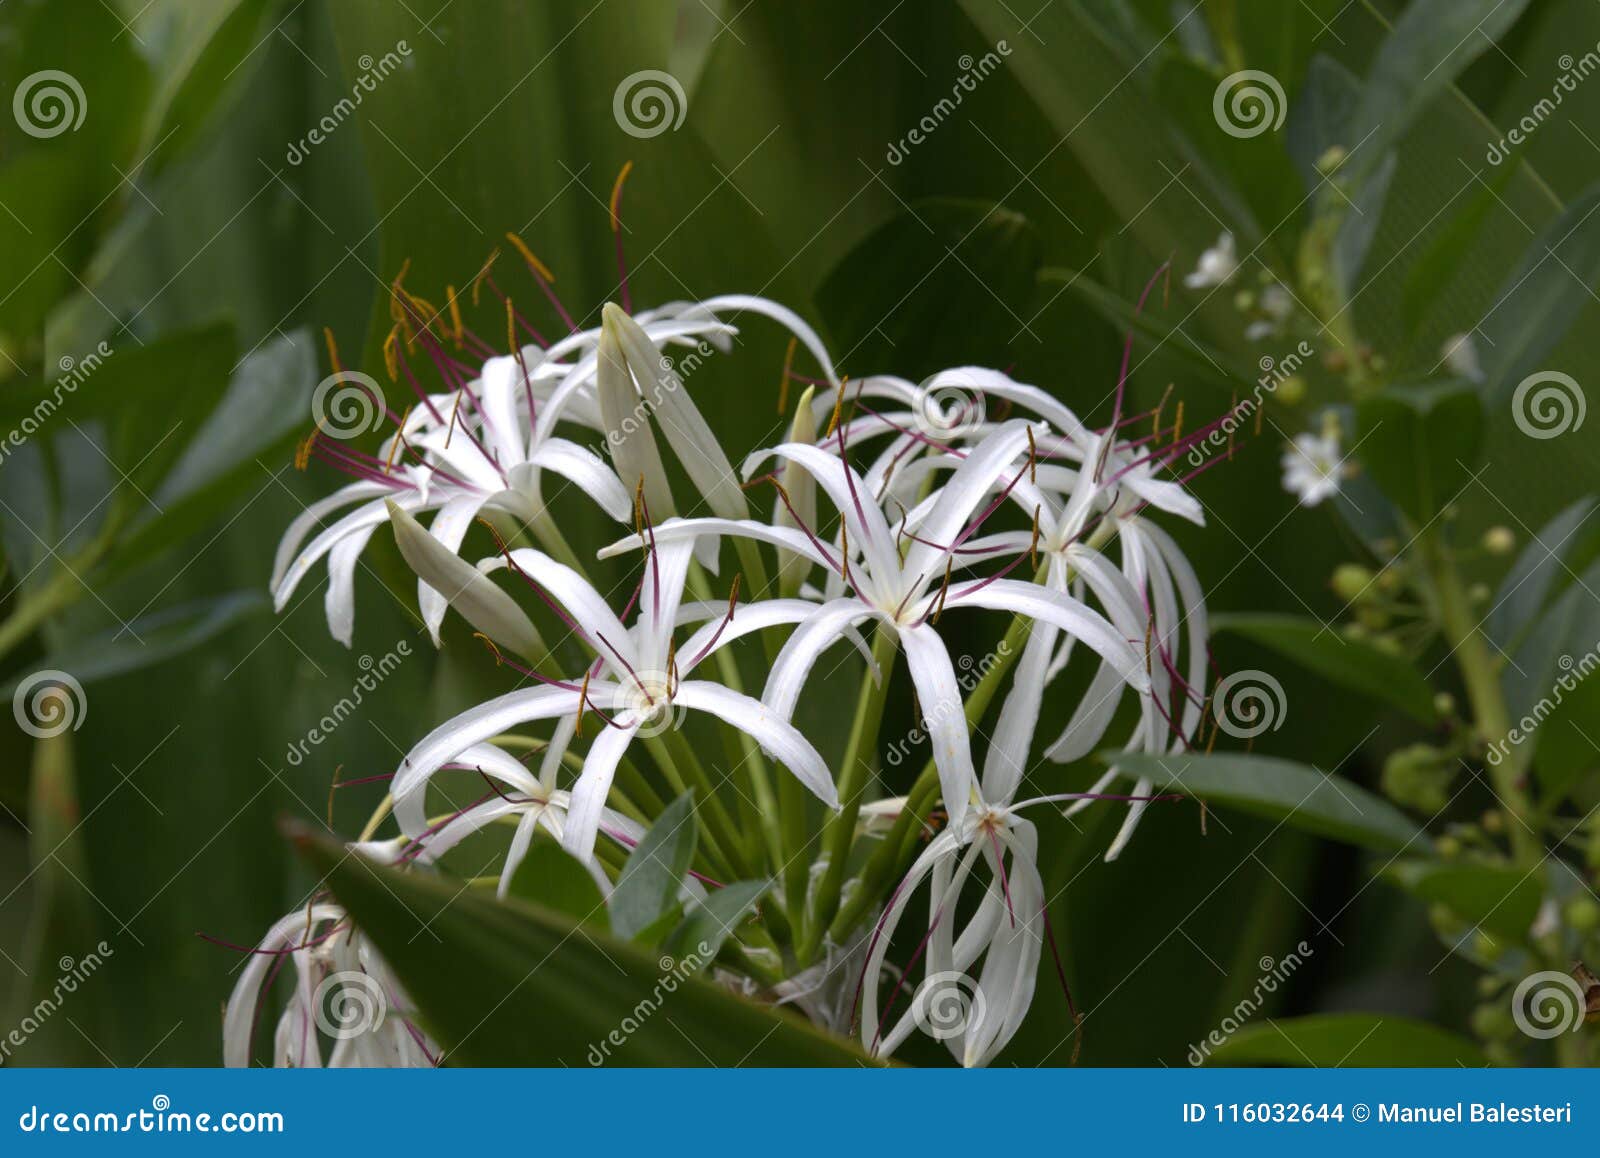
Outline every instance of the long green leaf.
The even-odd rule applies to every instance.
[[[844,1066],[873,1063],[849,1042],[827,1036],[790,1015],[759,1006],[690,975],[698,962],[659,957],[634,945],[577,928],[570,917],[520,902],[502,902],[452,883],[378,866],[308,832],[293,836],[303,856],[383,954],[418,1007],[429,1030],[445,1045],[446,1062],[480,1065]]]
[[[1314,620],[1284,615],[1262,614],[1229,614],[1216,616],[1211,623],[1215,631],[1230,631],[1269,647],[1333,682],[1398,707],[1425,724],[1435,720],[1432,688],[1408,660],[1379,650],[1363,641],[1348,640],[1336,631],[1325,630]]]
[[[1402,1017],[1354,1013],[1279,1019],[1243,1027],[1210,1053],[1213,1061],[1225,1064],[1331,1067],[1482,1067],[1489,1063],[1476,1043],[1432,1025]]]
[[[1211,803],[1229,806],[1333,839],[1383,850],[1426,850],[1428,838],[1412,821],[1387,801],[1348,781],[1310,766],[1278,758],[1228,753],[1206,755],[1103,753],[1101,759],[1117,765],[1126,778],[1148,778],[1159,790],[1180,792]]]

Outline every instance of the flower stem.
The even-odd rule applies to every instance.
[[[874,639],[873,655],[880,677],[875,681],[865,672],[854,718],[841,763],[838,787],[842,809],[827,821],[821,834],[823,874],[801,936],[798,953],[802,966],[812,963],[821,947],[824,932],[838,907],[850,849],[859,814],[862,793],[877,764],[877,742],[894,660],[898,647],[898,638],[892,627],[880,626]]]
[[[1491,742],[1510,733],[1511,724],[1498,673],[1498,666],[1475,620],[1458,572],[1437,536],[1431,534],[1424,539],[1423,549],[1441,627],[1449,640],[1480,733]],[[1487,766],[1495,791],[1511,822],[1507,827],[1513,852],[1523,868],[1533,869],[1544,859],[1544,847],[1533,826],[1534,810],[1521,784],[1522,761],[1507,760]]]

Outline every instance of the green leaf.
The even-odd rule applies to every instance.
[[[152,29],[159,27],[162,45],[167,48],[147,119],[144,154],[147,167],[154,172],[191,145],[209,125],[225,93],[249,75],[245,66],[261,44],[261,28],[267,15],[277,6],[274,0],[207,0],[169,0],[143,8],[134,19]]]
[[[1587,565],[1583,548],[1600,534],[1600,527],[1591,526],[1587,532],[1582,529],[1594,512],[1596,499],[1590,495],[1575,501],[1547,522],[1525,546],[1497,589],[1487,616],[1485,631],[1500,649],[1510,652],[1549,604],[1557,590],[1564,588],[1573,565],[1569,560],[1576,556],[1578,568]]]
[[[294,439],[310,424],[308,399],[316,368],[309,332],[301,329],[267,343],[244,358],[233,373],[228,388],[152,496],[159,507],[124,536],[109,564],[109,574],[121,575],[156,554],[201,532],[207,524],[236,506],[240,495],[255,489],[279,490],[273,466],[284,461]]]
[[[1530,758],[1540,725],[1587,676],[1593,661],[1578,667],[1582,658],[1600,648],[1600,603],[1593,594],[1600,590],[1600,561],[1590,565],[1561,595],[1548,605],[1522,637],[1501,674],[1501,684],[1512,725],[1517,731],[1516,737],[1490,737],[1490,756],[1505,755],[1520,745],[1522,761]]]
[[[1497,168],[1492,176],[1476,187],[1462,210],[1451,215],[1406,271],[1401,312],[1406,326],[1412,336],[1438,302],[1443,290],[1458,274],[1463,263],[1477,243],[1494,210],[1504,204],[1503,193],[1519,170],[1517,166],[1508,164]]]
[[[37,741],[34,747],[29,803],[31,880],[35,893],[26,953],[28,981],[18,987],[10,1024],[16,1026],[32,1014],[39,1026],[15,1057],[29,1064],[96,1066],[104,1064],[104,1055],[96,1050],[113,1048],[116,1004],[105,977],[89,976],[65,999],[70,1008],[62,1015],[63,995],[57,987],[59,977],[73,973],[77,963],[96,962],[95,971],[120,948],[129,949],[127,939],[105,942],[83,838],[73,756],[73,737],[71,731]]]
[[[126,624],[69,644],[49,654],[39,665],[66,671],[83,683],[123,674],[180,655],[216,637],[267,605],[263,592],[234,592],[159,609]],[[0,698],[12,695],[21,679],[0,689]]]
[[[1352,152],[1340,176],[1359,190],[1412,128],[1428,104],[1445,91],[1464,68],[1505,34],[1527,5],[1527,0],[1417,0],[1408,5],[1380,48],[1368,74],[1349,127],[1346,145]]]
[[[1423,723],[1434,722],[1433,691],[1408,659],[1379,650],[1364,641],[1348,640],[1336,630],[1324,628],[1314,620],[1284,615],[1262,614],[1224,614],[1212,618],[1212,631],[1231,631],[1272,649],[1333,682],[1398,707]]]
[[[1483,410],[1476,391],[1470,384],[1453,382],[1434,385],[1392,387],[1361,402],[1357,409],[1359,459],[1397,507],[1421,524],[1428,520],[1457,495],[1470,477],[1483,436]]]
[[[666,942],[666,947],[682,956],[688,951],[696,953],[705,961],[713,960],[725,941],[748,914],[754,911],[761,897],[772,884],[768,879],[732,882],[708,893],[706,899],[692,907]]]
[[[1480,323],[1484,397],[1490,405],[1502,403],[1529,374],[1551,368],[1544,363],[1593,299],[1587,288],[1600,281],[1600,187],[1595,187],[1574,202],[1532,240],[1517,267],[1502,282],[1491,309]]]
[[[524,858],[513,875],[509,891],[512,896],[571,918],[581,925],[604,930],[608,928],[605,901],[596,882],[584,865],[564,849],[559,843],[540,834],[535,837]]]
[[[1328,55],[1317,54],[1310,62],[1303,90],[1291,111],[1287,127],[1287,149],[1298,169],[1307,190],[1317,190],[1323,176],[1316,163],[1334,146],[1348,147],[1348,126],[1360,96],[1360,81],[1344,65]]]
[[[1222,1064],[1333,1067],[1484,1067],[1489,1062],[1476,1043],[1435,1026],[1403,1017],[1351,1013],[1272,1019],[1268,1023],[1245,1026],[1211,1051],[1211,1060]]]
[[[1526,941],[1542,900],[1542,882],[1539,876],[1514,867],[1479,863],[1410,859],[1395,862],[1385,868],[1382,875],[1401,888],[1426,902],[1444,905],[1464,921],[1519,943]]]
[[[1029,331],[1041,249],[1033,228],[1021,215],[994,203],[948,198],[917,201],[862,241],[830,273],[817,291],[817,303],[840,349],[850,350],[849,362],[871,373],[889,369],[916,380],[952,365],[1005,364],[1009,349]],[[950,254],[916,285],[906,285],[905,270],[923,268],[929,252]]]
[[[1230,806],[1339,841],[1390,851],[1408,848],[1427,849],[1428,838],[1405,814],[1383,799],[1349,781],[1307,765],[1277,758],[1232,753],[1159,755],[1138,753],[1101,753],[1101,760],[1117,766],[1126,779],[1148,778],[1159,791],[1177,791],[1211,803]]]
[[[666,808],[633,850],[624,866],[610,900],[611,928],[618,936],[633,939],[657,923],[676,906],[679,890],[694,858],[697,836],[692,790],[681,795]]]
[[[472,1065],[516,1065],[841,1066],[873,1063],[850,1042],[828,1036],[790,1015],[754,1004],[692,976],[679,962],[666,962],[632,944],[576,927],[568,917],[518,901],[499,903],[477,891],[413,872],[404,873],[352,856],[338,845],[302,831],[293,837],[301,853],[379,949],[421,1011],[423,1023],[446,1047],[445,1060]]]

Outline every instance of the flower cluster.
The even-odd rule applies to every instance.
[[[596,326],[547,342],[523,322],[529,341],[504,357],[397,286],[390,373],[417,396],[374,455],[317,432],[302,449],[354,478],[294,521],[282,541],[272,587],[280,608],[320,560],[327,559],[329,628],[349,644],[356,561],[376,529],[387,525],[417,578],[422,616],[436,643],[449,608],[468,621],[519,685],[442,723],[407,752],[390,782],[395,837],[352,846],[389,864],[431,866],[468,835],[503,832],[497,881],[503,894],[541,829],[583,863],[607,896],[616,876],[614,849],[634,846],[659,811],[664,789],[694,788],[705,862],[683,898],[693,906],[720,871],[782,880],[758,919],[773,926],[757,940],[734,928],[715,975],[762,999],[795,1004],[832,1030],[857,1028],[866,1051],[886,1057],[919,1028],[944,1041],[963,1065],[988,1064],[1014,1035],[1029,1007],[1049,930],[1033,806],[1071,813],[1102,800],[1127,807],[1106,859],[1122,851],[1153,797],[1145,780],[1115,795],[1116,764],[1088,784],[1074,764],[1103,746],[1156,754],[1186,749],[1205,711],[1208,658],[1205,602],[1194,570],[1156,515],[1204,525],[1200,505],[1168,470],[1209,427],[1185,435],[1160,412],[1124,414],[1122,382],[1109,424],[1091,428],[1050,393],[991,369],[956,367],[919,383],[888,375],[841,380],[820,338],[795,313],[760,297],[730,296],[633,313],[608,304]],[[688,348],[734,352],[743,314],[779,323],[816,364],[795,409],[784,442],[749,453],[736,468],[690,394],[673,354]],[[269,959],[292,956],[301,979],[276,1034],[280,1064],[319,1063],[306,987],[334,963],[384,974],[381,963],[332,902],[319,899],[269,932],[229,1005],[228,1061],[244,1063]],[[876,734],[901,655],[932,759],[907,797],[874,798]],[[618,530],[597,563],[580,561],[558,528],[545,475],[556,475]],[[824,757],[798,708],[838,692],[840,671],[858,671],[856,725],[841,763]],[[947,625],[992,614],[1011,640],[975,692],[958,678]],[[438,1051],[404,1019],[331,1059],[429,1064]],[[894,1009],[919,962],[930,985],[960,975],[974,996],[958,1027],[931,1021],[923,989]],[[722,733],[733,765],[717,783],[682,732],[690,727]],[[1072,687],[1077,701],[1031,762],[1045,696]],[[754,635],[765,685],[745,691],[734,644]],[[493,790],[464,805],[450,801],[450,776],[472,773]],[[829,1003],[801,1000],[841,968],[854,973]],[[899,932],[925,885],[929,920],[918,934]],[[621,564],[631,573],[615,601],[594,576]],[[480,559],[462,557],[474,520],[490,527]],[[424,390],[407,356],[430,360],[442,388]],[[1009,685],[987,737],[982,710],[1008,677]],[[713,579],[737,561],[729,596],[713,595]],[[750,785],[738,817],[722,802]]]

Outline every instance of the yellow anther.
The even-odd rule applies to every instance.
[[[540,277],[547,282],[553,284],[556,280],[553,274],[549,269],[531,250],[521,238],[514,233],[508,231],[505,235],[506,239],[514,246],[527,265]]]
[[[624,183],[633,166],[633,162],[629,160],[624,162],[613,185],[609,201],[609,210],[611,226],[613,233],[620,232],[620,225],[619,206]]]

